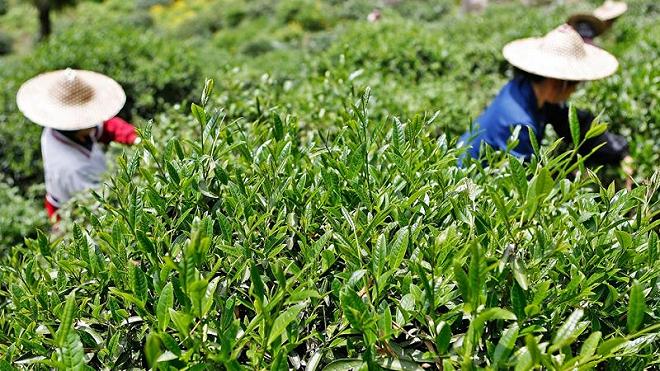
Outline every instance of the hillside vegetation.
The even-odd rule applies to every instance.
[[[658,5],[649,0],[632,1],[628,13],[598,42],[618,57],[621,67],[613,77],[581,87],[573,104],[601,113],[599,120],[629,138],[636,168],[634,190],[621,189],[620,169],[591,169],[571,150],[563,152],[551,131],[530,163],[524,164],[509,155],[490,153],[486,165],[472,160],[464,169],[456,166],[458,138],[512,74],[500,51],[506,41],[543,34],[562,22],[574,7],[548,5],[526,8],[517,3],[493,3],[482,16],[461,15],[452,1],[415,0],[378,2],[384,15],[378,24],[365,21],[375,2],[363,0],[239,0],[135,1],[83,2],[56,15],[52,38],[31,48],[21,47],[22,23],[36,27],[28,4],[11,0],[1,29],[16,41],[15,53],[1,57],[0,167],[0,364],[4,368],[155,369],[371,370],[470,369],[654,369],[660,351],[658,234],[660,139],[658,99],[660,77]],[[14,96],[21,83],[39,72],[67,67],[98,70],[120,81],[130,98],[121,115],[139,126],[143,142],[134,148],[109,147],[113,165],[102,189],[82,195],[65,208],[60,234],[49,234],[41,204],[43,191],[38,128],[16,110]]]

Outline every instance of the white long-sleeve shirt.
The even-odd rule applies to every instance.
[[[57,208],[70,199],[77,193],[95,187],[100,183],[102,175],[107,168],[105,155],[98,142],[94,141],[90,150],[52,129],[46,128],[42,132],[41,141],[42,156],[45,176],[46,196],[47,201]]]

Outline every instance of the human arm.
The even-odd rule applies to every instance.
[[[634,181],[633,179],[634,173],[634,162],[633,158],[629,155],[626,155],[621,162],[621,167],[623,171],[626,176],[626,189],[631,190],[632,190],[633,185]]]
[[[140,139],[137,134],[136,128],[132,125],[119,117],[114,117],[104,122],[97,135],[97,140],[102,143],[106,143],[115,142],[130,145],[139,143]]]

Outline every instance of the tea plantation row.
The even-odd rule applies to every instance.
[[[80,5],[78,18],[29,55],[10,57],[0,73],[6,85],[2,129],[9,139],[0,158],[8,171],[0,195],[11,202],[0,205],[4,245],[0,270],[0,363],[4,367],[68,368],[251,369],[489,369],[638,369],[657,367],[659,346],[658,221],[658,77],[657,10],[653,2],[638,1],[602,43],[621,59],[622,68],[614,78],[588,85],[577,98],[578,105],[604,111],[602,118],[631,138],[639,185],[631,192],[619,190],[556,149],[551,137],[530,165],[504,155],[492,155],[489,168],[477,163],[457,169],[455,140],[506,79],[508,69],[498,50],[513,38],[545,32],[563,19],[569,9],[544,7],[525,10],[514,4],[495,5],[481,18],[459,18],[451,7],[417,0],[415,12],[400,5],[384,9],[384,20],[376,25],[364,22],[365,2],[228,2],[219,19],[208,15],[215,2],[191,1],[195,9],[150,8],[154,24],[126,16],[132,7],[121,1]],[[127,107],[142,130],[143,143],[121,154],[103,189],[67,208],[61,237],[52,237],[29,227],[40,222],[21,188],[39,192],[39,129],[24,121],[13,106],[13,90],[32,73],[68,65],[101,70],[116,77],[135,100]],[[86,27],[108,13],[107,22],[133,22],[131,26]],[[292,13],[299,3],[310,3],[309,14]]]

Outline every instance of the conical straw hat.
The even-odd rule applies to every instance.
[[[562,25],[540,38],[529,38],[516,40],[507,44],[503,49],[503,55],[508,62],[524,71],[541,76],[563,80],[577,81],[596,80],[609,76],[617,70],[618,64],[617,59],[606,51],[594,46],[585,43],[579,34],[568,25]]]
[[[615,1],[607,0],[601,6],[597,8],[593,11],[593,15],[604,21],[611,20],[617,18],[627,11],[627,4],[624,2],[619,2]]]
[[[597,17],[591,14],[579,13],[570,16],[566,22],[568,24],[574,28],[580,35],[585,36],[581,31],[581,28],[585,26],[585,24],[593,30],[593,35],[589,36],[589,37],[593,38],[601,34],[605,31],[607,27],[604,21]]]
[[[62,130],[79,130],[93,127],[115,116],[121,109],[125,103],[126,97],[122,88],[116,81],[102,74],[90,71],[66,69],[41,74],[29,80],[22,85],[17,94],[17,105],[21,112],[33,122],[42,126]]]

